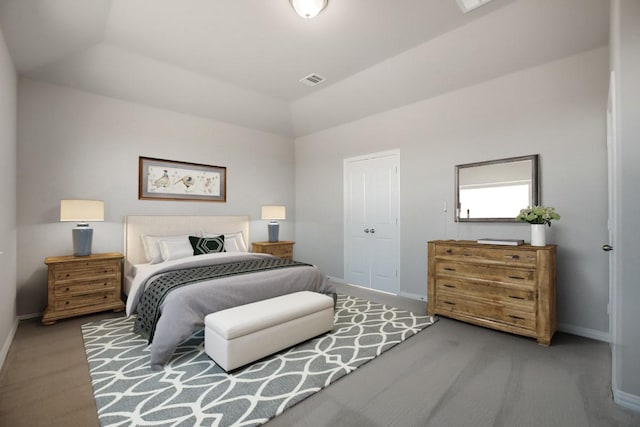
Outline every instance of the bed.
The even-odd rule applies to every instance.
[[[204,318],[208,313],[304,290],[314,291],[335,297],[335,290],[328,282],[326,276],[313,265],[280,259],[269,255],[248,252],[249,216],[127,216],[125,220],[125,292],[127,296],[127,315],[136,317],[134,330],[150,340],[151,369],[160,370],[170,360],[176,347],[204,325]],[[222,240],[225,252],[219,252],[220,246]],[[200,249],[205,252],[194,256]],[[216,250],[207,253],[212,247]]]

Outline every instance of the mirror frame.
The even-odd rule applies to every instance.
[[[507,218],[460,218],[460,197],[459,174],[461,169],[482,166],[522,161],[531,161],[531,178],[533,185],[530,202],[530,206],[535,206],[540,204],[539,160],[539,154],[508,158],[465,164],[455,165],[455,185],[454,216],[455,222],[516,222],[515,217]]]

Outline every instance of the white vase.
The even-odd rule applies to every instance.
[[[546,224],[531,224],[531,246],[545,246],[546,244],[545,230]]]

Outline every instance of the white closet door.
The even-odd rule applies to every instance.
[[[398,153],[381,153],[381,154],[345,160],[345,278],[347,282],[391,293],[399,293],[399,173],[398,169],[399,157]]]

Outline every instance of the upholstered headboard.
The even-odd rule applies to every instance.
[[[129,271],[130,265],[145,263],[146,261],[141,235],[166,235],[189,234],[200,235],[204,231],[221,234],[242,231],[247,247],[249,247],[249,216],[135,216],[125,216],[125,272]]]

